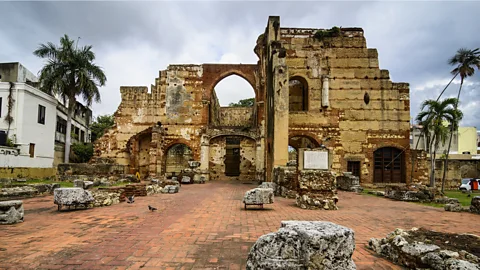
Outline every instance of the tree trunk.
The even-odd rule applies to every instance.
[[[69,163],[70,152],[71,140],[71,124],[74,110],[75,104],[75,99],[71,99],[69,97],[69,103],[67,115],[67,121],[66,125],[67,125],[66,129],[65,148],[65,152],[64,163]]]
[[[430,186],[433,187],[435,186],[435,150],[433,146],[434,146],[435,136],[432,136],[431,142],[430,145],[430,153],[431,169],[430,182]]]
[[[458,75],[459,73],[457,72],[453,78],[451,80],[442,91],[439,95],[436,100],[438,102],[440,98],[448,87]]]
[[[457,123],[451,123],[450,134],[449,142],[445,158],[444,165],[444,169],[442,179],[442,184],[441,193],[444,194],[444,189],[446,177],[446,175],[448,168],[448,164],[449,154],[451,146],[452,139],[455,131],[454,129],[458,127]],[[463,83],[463,78],[462,76],[460,86],[456,101],[454,107],[455,111],[458,107],[458,105],[461,92]],[[455,122],[457,122],[458,119],[457,118]]]

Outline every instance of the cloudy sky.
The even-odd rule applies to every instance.
[[[151,86],[158,75],[158,71],[166,68],[168,64],[201,63],[256,63],[258,57],[252,52],[258,35],[263,33],[269,15],[280,15],[282,27],[329,28],[333,26],[364,28],[368,48],[378,48],[380,68],[390,70],[391,77],[394,82],[409,82],[411,89],[411,115],[416,115],[423,100],[430,98],[434,99],[451,78],[448,60],[460,47],[473,48],[480,47],[480,2],[436,2],[426,1],[390,2],[334,2],[320,1],[298,2],[255,2],[251,1],[233,2],[182,1],[178,2],[133,2],[0,2],[0,62],[20,62],[36,74],[44,62],[31,54],[39,44],[51,41],[57,44],[61,35],[67,34],[74,39],[80,37],[79,45],[92,45],[97,56],[96,62],[105,69],[108,80],[107,85],[101,89],[102,103],[93,105],[94,115],[113,113],[120,103],[119,85]],[[468,79],[461,96],[461,107],[465,115],[462,125],[480,127],[480,71],[473,77]],[[220,101],[224,105],[242,98],[253,97],[253,91],[244,80],[232,76],[221,82],[217,88]],[[455,96],[458,89],[459,80],[446,91],[447,96]]]

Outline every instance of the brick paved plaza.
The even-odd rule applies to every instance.
[[[321,211],[305,210],[295,207],[294,200],[275,197],[276,201],[273,205],[266,205],[264,210],[244,210],[242,200],[244,192],[256,185],[228,182],[210,182],[203,185],[183,185],[178,194],[158,194],[146,197],[138,197],[134,204],[123,203],[107,207],[84,210],[58,212],[52,196],[24,200],[25,223],[0,227],[0,269],[229,269],[244,269],[249,249],[259,236],[278,230],[281,220],[325,220],[349,227],[355,231],[356,249],[353,256],[358,269],[402,269],[374,255],[364,247],[370,237],[382,237],[396,228],[422,227],[449,232],[480,234],[480,216],[468,213],[452,213],[435,208],[370,196],[339,192],[339,211]],[[149,212],[147,205],[158,207],[158,212]]]

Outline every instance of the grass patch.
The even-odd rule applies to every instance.
[[[57,181],[41,179],[29,179],[25,182],[18,182],[12,181],[12,183],[7,185],[5,184],[0,184],[0,187],[3,188],[13,187],[29,185],[30,184],[51,184],[56,183],[60,184],[61,187],[73,187],[73,182],[69,182]]]
[[[474,190],[470,197],[468,197],[468,193],[462,193],[461,191],[457,190],[452,190],[450,191],[445,191],[445,195],[450,198],[457,198],[462,206],[469,206],[471,205],[471,201],[474,196],[478,196],[480,195],[480,191]]]

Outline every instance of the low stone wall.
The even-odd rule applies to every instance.
[[[21,186],[17,186],[5,188],[0,188],[0,201],[10,200],[15,199],[28,198],[38,196],[44,194],[52,194],[55,189],[60,188],[60,184],[54,183],[52,184],[33,184]]]
[[[274,181],[273,181],[276,185],[274,192],[275,196],[279,196],[289,198],[296,198],[298,187],[298,175],[296,167],[278,167],[274,169]]]
[[[107,176],[115,176],[119,177],[123,175],[127,175],[127,171],[128,167],[124,165],[114,164],[103,164],[75,163],[65,163],[63,164],[59,164],[57,168],[57,178],[62,181],[71,181],[75,179],[79,178],[79,176],[85,176],[89,179],[81,179],[92,181],[91,177]]]
[[[470,207],[470,212],[478,214],[480,214],[480,196],[475,196],[474,198],[473,196]]]
[[[435,199],[436,189],[420,185],[421,186],[406,186],[390,185],[385,186],[385,197],[396,200],[404,201],[429,202]]]
[[[336,177],[333,172],[324,170],[301,170],[299,176],[299,186],[298,193],[296,197],[296,205],[304,209],[314,209],[337,210],[336,202],[338,201],[338,197],[336,195]]]
[[[143,196],[147,196],[147,193],[146,184],[129,184],[124,187],[125,191],[125,196],[128,197],[133,196],[133,195],[137,197]]]

